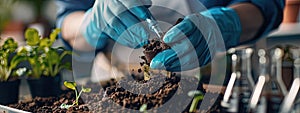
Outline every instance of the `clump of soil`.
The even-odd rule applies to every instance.
[[[143,52],[145,55],[145,57],[141,57],[146,60],[146,64],[150,65],[151,60],[160,52],[164,51],[162,50],[170,49],[170,47],[166,44],[165,43],[160,41],[159,39],[155,38],[151,40],[150,39],[150,43],[144,46],[143,45],[144,50]]]
[[[170,49],[170,46],[169,46],[162,41],[162,39],[155,38],[151,39],[149,44],[143,46],[144,49],[143,54],[144,52],[145,56],[140,57],[146,61],[145,63],[148,65],[150,65],[151,60],[160,52],[161,52],[167,49]],[[176,25],[182,21],[184,19],[180,18],[179,18],[174,25]]]

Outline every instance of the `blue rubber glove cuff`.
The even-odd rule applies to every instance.
[[[100,35],[103,35],[100,28],[97,28],[97,26],[96,22],[91,19],[92,17],[88,14],[91,14],[92,8],[88,9],[90,10],[87,10],[85,14],[85,18],[84,22],[89,21],[86,27],[82,27],[84,28],[83,31],[84,29],[83,35],[86,41],[93,47],[99,49],[101,49],[105,47],[107,40],[108,37],[104,37]]]

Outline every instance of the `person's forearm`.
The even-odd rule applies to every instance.
[[[236,11],[240,18],[240,22],[242,27],[242,31],[240,41],[240,43],[246,42],[251,40],[254,39],[259,30],[262,25],[264,20],[263,17],[262,12],[254,5],[250,3],[242,3],[238,4],[235,4],[228,7],[230,7],[234,9]]]
[[[94,49],[94,48],[89,45],[86,41],[84,37],[82,36],[82,32],[80,30],[81,25],[83,21],[83,19],[85,12],[81,11],[76,11],[66,16],[62,24],[62,36],[73,48],[73,49],[81,51],[90,51]]]

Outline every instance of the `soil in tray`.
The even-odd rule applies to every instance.
[[[57,97],[53,97],[45,98],[37,97],[32,100],[25,102],[21,102],[17,104],[8,105],[11,107],[27,111],[39,113],[42,112],[52,112],[56,113],[75,112],[129,112],[133,110],[138,110],[143,104],[147,104],[147,109],[154,110],[150,112],[159,112],[156,110],[151,109],[154,108],[165,108],[158,111],[161,112],[172,112],[176,111],[181,112],[187,112],[188,109],[182,109],[184,108],[188,108],[192,98],[187,96],[187,92],[195,89],[184,86],[184,84],[197,84],[197,79],[195,78],[187,77],[181,78],[177,76],[173,76],[168,78],[164,78],[160,77],[162,75],[155,75],[151,80],[147,81],[131,81],[129,78],[123,79],[118,82],[114,80],[108,81],[109,84],[104,88],[97,84],[89,84],[85,87],[92,87],[92,92],[88,93],[83,93],[79,101],[79,105],[72,107],[68,109],[61,109],[60,106],[63,103],[67,104],[71,104],[75,98],[75,94],[71,91],[65,91],[61,96]],[[198,110],[199,112],[203,112],[208,110],[212,112],[219,112],[217,105],[218,105],[219,101],[215,102],[216,97],[220,94],[214,93],[216,94],[208,94],[213,97],[209,101],[209,105],[204,105],[203,110]],[[169,101],[171,101],[174,96],[181,96],[187,98],[180,98],[175,100],[176,103],[170,104],[165,104]],[[162,80],[164,82],[155,82]],[[214,106],[210,105],[214,103]]]

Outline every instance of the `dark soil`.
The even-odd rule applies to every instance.
[[[160,39],[154,38],[156,39],[152,39],[149,44],[148,44],[144,46],[143,47],[144,49],[143,53],[145,54],[146,64],[148,64],[149,65],[151,61],[158,53],[164,51],[162,50],[170,49],[170,47],[164,43],[160,41],[158,40]]]
[[[125,78],[117,82],[113,80],[108,81],[105,87],[100,86],[100,84],[95,84],[95,83],[86,85],[86,87],[92,87],[92,92],[88,93],[83,93],[79,101],[79,105],[72,107],[68,109],[61,109],[60,106],[63,103],[68,104],[72,104],[75,98],[75,95],[73,91],[65,91],[61,96],[57,97],[51,97],[45,98],[37,97],[32,100],[25,102],[21,102],[17,104],[8,105],[11,107],[23,110],[37,113],[46,112],[62,113],[69,112],[129,112],[132,110],[138,110],[143,104],[147,104],[147,109],[158,108],[163,106],[167,106],[163,112],[171,112],[175,111],[182,112],[187,112],[189,106],[187,106],[185,110],[177,106],[186,106],[191,102],[192,98],[188,98],[187,92],[193,89],[184,84],[197,84],[197,79],[190,77],[184,77],[174,76],[165,78],[161,77],[163,75],[157,75],[147,82],[143,81],[139,81],[135,80],[131,81],[131,77]],[[210,93],[207,98],[208,98],[210,104],[214,104],[214,106],[208,105],[201,105],[205,107],[201,110],[197,110],[200,112],[208,111],[211,112],[219,112],[218,107],[219,103],[218,98],[215,104],[214,102],[219,94],[215,93]],[[187,98],[176,99],[177,104],[165,105],[173,96],[182,96]],[[158,81],[164,81],[162,82],[156,82]],[[151,112],[157,112],[156,110]]]

